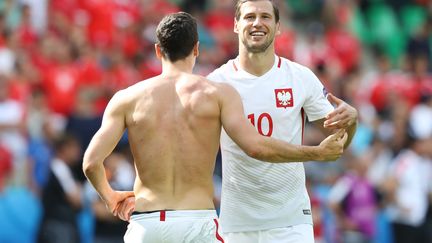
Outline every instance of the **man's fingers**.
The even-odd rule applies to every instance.
[[[339,139],[343,137],[345,133],[346,133],[344,129],[342,129],[338,130],[335,134],[337,139]]]
[[[115,216],[119,215],[118,214],[119,207],[121,206],[118,202],[111,211],[111,213]]]
[[[329,113],[325,116],[325,120],[326,118],[327,120],[332,118],[341,112],[340,111],[337,107],[336,109],[335,109]]]
[[[338,105],[343,103],[344,101],[338,98],[331,93],[329,93],[327,97],[330,102],[335,104]]]
[[[332,140],[338,140],[342,138],[344,133],[345,133],[345,130],[343,129],[341,129],[339,130],[333,134],[332,134],[328,137],[331,137]]]
[[[121,202],[121,205],[119,217],[124,221],[129,221],[130,219],[130,217],[135,208],[135,201],[134,197],[129,197],[127,198]]]
[[[323,126],[328,129],[344,129],[348,127],[349,127],[349,122],[345,121],[340,121],[327,125]]]
[[[130,222],[130,218],[135,208],[135,206],[131,204],[131,206],[130,206],[128,211],[127,212],[126,218],[128,222],[129,220]]]
[[[340,113],[333,117],[324,121],[324,124],[323,124],[325,128],[345,128],[349,125],[350,119],[348,114],[344,113]]]
[[[341,137],[339,141],[340,141],[342,145],[346,145],[345,144],[348,138],[348,135],[345,131],[342,137]]]
[[[126,203],[127,202],[123,201],[122,200],[121,205],[119,209],[119,213],[118,216],[121,220],[126,221],[125,213],[125,209]]]
[[[325,118],[326,120],[327,121],[331,119],[335,119],[335,117],[342,115],[344,115],[345,114],[344,109],[343,107],[338,107],[331,112],[327,114]]]

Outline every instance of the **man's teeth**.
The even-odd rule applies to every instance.
[[[254,36],[263,36],[266,34],[263,32],[252,32],[251,35]]]

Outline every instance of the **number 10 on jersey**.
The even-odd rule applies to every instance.
[[[273,122],[271,117],[270,114],[266,113],[263,113],[259,115],[257,121],[257,125],[255,122],[255,114],[252,113],[247,116],[253,126],[257,127],[258,131],[261,135],[270,137],[272,135],[273,129]],[[268,123],[268,129],[267,133],[264,133],[262,128],[262,124],[264,119],[266,119]]]

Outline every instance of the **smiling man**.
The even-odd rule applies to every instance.
[[[271,0],[238,0],[236,7],[234,32],[238,34],[239,46],[239,56],[223,65],[208,76],[210,80],[231,84],[241,95],[244,107],[244,114],[255,127],[261,135],[280,139],[296,145],[302,144],[306,118],[328,129],[346,129],[349,137],[344,147],[349,144],[356,130],[357,118],[357,110],[330,94],[327,101],[325,88],[311,70],[296,63],[275,55],[274,43],[275,37],[280,33],[279,10]],[[278,164],[261,163],[245,154],[225,132],[221,138],[223,172],[220,222],[227,243],[259,243],[292,242],[310,243],[314,241],[310,200],[306,190],[304,168],[302,163]],[[330,101],[338,105],[335,110]]]

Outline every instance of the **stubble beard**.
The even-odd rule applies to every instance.
[[[273,42],[274,41],[274,37],[273,36],[270,40],[266,40],[263,44],[257,45],[253,45],[249,44],[247,40],[245,39],[242,41],[244,46],[246,47],[247,52],[256,54],[258,53],[262,53],[266,51],[268,51],[267,50]]]

